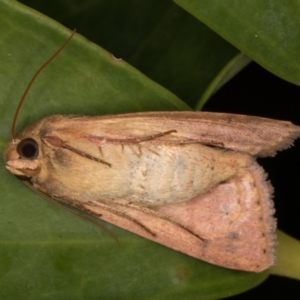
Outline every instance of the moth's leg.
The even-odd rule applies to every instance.
[[[66,149],[81,156],[94,161],[104,164],[110,167],[112,166],[110,163],[101,159],[84,152],[73,147],[68,144],[59,138],[54,136],[44,136],[46,137],[42,137],[42,139],[44,142],[49,144],[55,147],[62,148]]]
[[[133,139],[132,143],[138,143],[142,142],[156,139],[163,136],[168,135],[172,133],[176,133],[178,131],[174,130],[170,130],[168,131],[163,132],[156,134],[152,135],[143,137],[140,137]]]
[[[156,139],[163,136],[168,135],[172,133],[176,133],[178,131],[174,130],[171,130],[167,131],[152,135],[141,137],[128,138],[120,139],[108,138],[104,138],[105,142],[113,143],[130,144],[136,144],[147,141]]]
[[[153,210],[147,207],[139,205],[136,205],[132,203],[127,204],[119,203],[115,203],[115,205],[116,205],[127,208],[129,207],[135,210],[140,211],[151,216],[158,218],[163,219],[168,222],[176,226],[177,226],[191,234],[197,238],[203,241],[205,240],[186,227],[170,218],[166,215]]]
[[[141,158],[142,154],[142,149],[140,145],[133,145],[131,143],[130,145],[126,145],[134,154],[135,155],[139,158]],[[124,146],[122,143],[122,152],[124,153],[125,144]],[[137,150],[136,147],[136,146],[137,146]]]
[[[104,203],[90,201],[90,202],[86,203],[90,206],[93,206],[100,207],[105,210],[113,214],[126,219],[132,222],[143,229],[147,232],[154,237],[157,235],[154,233],[147,227],[137,220],[133,218],[127,214],[123,211],[108,205],[102,204]],[[101,218],[102,214],[99,214],[92,210],[87,208],[83,203],[78,202],[74,202],[71,204],[85,212],[94,216],[98,218]],[[126,207],[125,204],[124,207]]]
[[[151,145],[147,146],[149,145],[132,144],[127,145],[123,144],[121,144],[123,153],[124,153],[124,150],[125,146],[130,149],[134,154],[135,155],[140,159],[143,154],[143,150],[146,150],[154,154],[155,155],[160,156],[160,154],[156,151],[154,151],[151,147]]]
[[[131,149],[135,155],[139,158],[142,156],[142,149],[140,145],[140,143],[147,141],[153,140],[166,135],[178,132],[175,130],[170,130],[168,131],[167,131],[152,135],[148,136],[131,138],[120,139],[104,138],[103,137],[103,141],[105,141],[105,143],[111,143],[121,145],[123,153],[124,151],[124,147],[126,146],[138,146],[137,150],[136,152],[135,148],[131,147]],[[156,155],[160,155],[149,147],[148,151],[149,151]],[[145,148],[145,145],[143,145],[143,148]]]
[[[154,237],[157,236],[150,229],[141,222],[132,217],[125,212],[124,213],[124,209],[131,209],[136,210],[159,219],[162,219],[180,228],[199,239],[203,241],[205,240],[186,227],[179,223],[169,218],[168,216],[143,206],[135,205],[131,203],[130,204],[114,203],[113,207],[100,202],[91,201],[87,203],[83,203],[77,202],[72,204],[84,211],[96,217],[101,218],[102,214],[98,214],[93,210],[86,207],[86,205],[95,207],[99,207],[113,214],[121,217],[126,219],[140,227]]]
[[[170,130],[168,131],[162,132],[160,133],[142,137],[126,138],[122,139],[106,138],[102,138],[102,140],[109,143],[113,143],[125,145],[131,144],[135,145],[140,143],[158,139],[159,138],[168,135],[172,133],[177,133],[177,130]],[[187,138],[181,139],[179,137],[175,140],[167,141],[164,141],[164,143],[168,143],[171,145],[184,145],[191,144],[200,143],[204,145],[217,147],[222,148],[224,148],[224,143],[203,137],[202,136],[201,140],[197,139],[191,139]]]
[[[75,207],[81,210],[98,218],[101,218],[102,214],[96,213],[96,212],[92,210],[87,208],[82,202],[71,200],[67,197],[55,198],[55,199],[51,197],[43,191],[39,189],[34,188],[31,183],[24,182],[28,187],[35,191],[43,197],[49,200],[56,205],[76,215],[78,214],[71,209],[67,207],[63,203],[71,204],[70,205]],[[91,201],[87,203],[91,206],[95,206],[103,208],[102,209],[107,211],[118,216],[125,218],[143,229],[147,232],[154,237],[156,236],[150,229],[137,220],[128,215],[124,212],[118,209],[111,206],[106,205],[103,203]],[[64,198],[64,200],[61,199]]]

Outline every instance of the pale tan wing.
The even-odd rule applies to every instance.
[[[127,204],[121,203],[105,204],[90,198],[90,189],[84,202],[80,193],[69,195],[61,191],[64,200],[107,221],[189,255],[220,265],[243,270],[260,271],[272,265],[274,261],[275,220],[272,218],[273,210],[270,199],[271,191],[262,170],[254,163],[248,168],[240,168],[237,175],[211,189],[206,193],[177,204],[149,207],[150,213],[137,207],[141,207],[129,199]],[[38,142],[41,149],[50,144],[47,155],[55,158],[63,171],[67,168],[72,151],[93,160],[102,158],[102,149],[101,142],[113,152],[115,148],[114,141],[122,145],[121,139],[128,143],[139,138],[153,135],[172,130],[176,131],[152,140],[153,143],[157,142],[170,144],[185,141],[193,141],[263,155],[274,154],[277,149],[287,147],[299,133],[299,128],[290,123],[253,117],[208,113],[174,112],[145,113],[99,117],[51,116],[29,126],[20,134],[20,138],[33,137]],[[115,163],[107,150],[103,158],[108,163]],[[100,171],[107,170],[115,170],[105,165]],[[57,148],[68,148],[71,152],[57,150]],[[55,178],[53,176],[46,184],[51,185]],[[74,172],[82,174],[81,169],[75,168]],[[98,179],[94,172],[94,168],[90,165],[92,174]],[[118,156],[124,148],[119,145]],[[81,165],[76,158],[77,167]],[[53,195],[61,195],[53,191]],[[73,184],[72,189],[78,186]],[[168,217],[163,219],[162,214]],[[252,138],[248,137],[252,133]]]
[[[148,112],[144,113],[137,113],[113,115],[89,117],[69,116],[64,116],[56,115],[43,119],[43,123],[47,122],[43,128],[49,128],[49,131],[59,130],[60,137],[66,136],[67,141],[69,134],[73,136],[76,131],[76,136],[87,141],[96,139],[100,142],[103,141],[119,143],[125,143],[136,138],[147,137],[164,132],[175,130],[176,132],[168,134],[152,141],[156,143],[166,143],[170,144],[175,143],[197,142],[205,144],[248,153],[252,155],[261,156],[272,156],[276,154],[276,151],[287,148],[294,142],[292,141],[300,136],[300,127],[294,125],[290,122],[251,116],[222,113],[198,112]]]
[[[274,156],[278,150],[286,149],[292,144],[294,139],[300,137],[300,127],[296,126],[290,122],[259,117],[224,113],[198,112],[150,112],[148,113],[140,113],[120,115],[116,115],[115,119],[111,120],[106,117],[104,118],[110,122],[112,128],[116,125],[116,129],[123,127],[129,131],[139,127],[140,130],[157,131],[166,131],[174,129],[177,130],[177,136],[198,141],[202,143],[223,147],[229,149],[246,152],[252,155],[263,156]]]
[[[86,203],[72,201],[73,205],[92,215],[156,242],[199,259],[224,267],[248,271],[260,272],[274,264],[275,256],[276,234],[275,236],[276,221],[272,216],[274,211],[270,196],[272,189],[266,180],[263,170],[254,162],[251,167],[239,176],[232,178],[225,183],[219,185],[207,193],[181,203],[154,207],[148,209],[131,202],[120,206],[116,203],[109,205],[92,200]],[[253,189],[253,193],[249,193],[249,189]]]

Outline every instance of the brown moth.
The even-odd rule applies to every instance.
[[[223,267],[249,271],[259,272],[274,264],[276,238],[275,234],[276,224],[273,214],[272,189],[263,170],[255,161],[255,157],[272,156],[279,150],[289,147],[296,138],[300,136],[300,128],[289,122],[250,116],[221,113],[197,112],[147,112],[93,117],[65,115],[53,115],[29,125],[15,137],[13,124],[13,137],[5,152],[6,168],[14,174],[25,180],[36,190],[54,199],[58,199],[97,217],[149,239],[189,255]]]

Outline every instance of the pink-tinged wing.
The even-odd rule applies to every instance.
[[[251,116],[221,113],[199,112],[147,112],[145,113],[137,113],[91,117],[63,116],[52,116],[43,120],[50,121],[52,130],[59,130],[60,137],[71,135],[74,137],[74,131],[77,137],[88,142],[108,142],[116,140],[116,143],[125,142],[131,139],[148,136],[172,130],[177,131],[152,141],[158,143],[198,142],[205,144],[248,153],[257,156],[273,156],[277,151],[288,147],[294,142],[292,141],[300,136],[300,127],[294,125],[290,122]],[[64,125],[67,119],[67,126]]]
[[[142,130],[144,129],[161,131],[176,130],[178,136],[208,144],[238,151],[246,152],[252,155],[263,156],[272,156],[276,154],[276,151],[289,147],[296,138],[300,137],[300,127],[294,125],[290,122],[252,116],[222,113],[200,112],[151,112],[149,113],[140,113],[121,115],[116,115],[112,123],[118,125],[123,124],[125,131],[128,126],[129,132],[138,128]],[[106,120],[111,118],[107,115]]]
[[[86,203],[78,203],[79,208],[104,220],[168,247],[205,261],[224,267],[248,271],[260,272],[274,264],[275,231],[276,223],[273,217],[274,209],[270,200],[272,189],[266,181],[265,175],[259,166],[253,161],[253,165],[238,176],[225,183],[219,185],[210,192],[183,203],[151,208],[155,214],[150,214],[130,204],[117,207],[130,218],[125,218],[121,215],[113,213],[105,204],[93,201]],[[169,220],[161,217],[161,215],[167,216]],[[149,233],[145,228],[149,229]]]

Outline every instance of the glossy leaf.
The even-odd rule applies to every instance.
[[[72,215],[54,206],[29,189],[5,170],[3,160],[0,164],[1,179],[0,184],[2,214],[0,219],[1,267],[0,298],[5,299],[89,299],[93,298],[110,299],[217,299],[238,293],[257,285],[268,276],[268,272],[257,274],[223,269],[186,256],[107,224],[106,228],[110,229],[119,240],[120,246],[104,231],[93,224]],[[61,54],[43,72],[35,83],[22,109],[18,123],[19,129],[37,119],[53,113],[94,114],[131,111],[190,109],[187,105],[167,90],[152,81],[124,62],[117,60],[108,53],[78,34]],[[13,1],[1,0],[0,5],[0,84],[1,88],[0,111],[0,148],[2,153],[10,135],[10,126],[16,105],[29,79],[37,68],[50,56],[70,34],[68,30],[52,20]]]
[[[117,0],[92,0],[81,2],[63,0],[59,1],[47,0],[40,1],[36,0],[22,0],[22,1],[54,18],[71,29],[75,27],[85,36],[112,53],[117,57],[121,57],[149,77],[174,93],[193,108],[208,86],[223,67],[237,55],[239,51],[202,23],[169,0],[143,0],[128,0],[124,2]]]
[[[228,1],[208,0],[174,0],[174,1],[215,31],[245,54],[271,72],[284,79],[296,84],[300,85],[300,64],[299,55],[300,41],[299,37],[300,33],[300,19],[299,17],[300,5],[299,1],[295,0],[290,1],[262,0],[243,1],[235,0]]]

